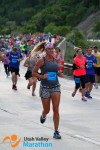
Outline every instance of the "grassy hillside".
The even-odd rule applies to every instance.
[[[42,32],[50,32],[60,34],[64,36],[68,33],[76,26],[81,22],[83,21],[91,14],[98,11],[99,9],[100,4],[100,0],[95,0],[97,1],[91,0],[19,0],[15,1],[11,0],[0,0],[0,29],[1,33],[8,33],[17,31],[25,33]]]

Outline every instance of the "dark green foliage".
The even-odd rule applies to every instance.
[[[98,21],[95,23],[93,31],[96,32],[100,32],[100,20],[96,20]]]
[[[26,32],[33,32],[37,31],[38,32],[42,32],[48,30],[50,27],[50,25],[54,24],[54,29],[52,29],[52,32],[56,32],[57,34],[61,34],[65,36],[69,31],[71,29],[76,26],[79,23],[85,19],[86,19],[88,15],[99,10],[100,2],[99,3],[100,0],[15,0],[17,1],[11,0],[0,0],[0,29],[2,29],[1,32],[2,34],[4,31],[4,29],[7,29],[7,25],[6,25],[8,21],[13,21],[16,23],[17,29],[25,33]],[[12,33],[15,29],[15,28],[11,30]]]

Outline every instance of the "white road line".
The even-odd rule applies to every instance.
[[[95,144],[99,146],[100,146],[100,142],[95,140],[88,137],[86,137],[79,135],[74,135],[74,137],[79,139],[82,140]]]
[[[79,139],[79,140],[88,142],[94,144],[98,146],[100,146],[100,142],[95,140],[88,137],[83,136],[79,135],[75,135],[68,133],[63,132],[63,129],[61,133],[66,135],[72,138],[74,138]],[[39,125],[45,128],[47,128],[51,130],[53,130],[53,128],[45,125],[40,125],[39,123],[32,121],[30,122],[34,122],[34,123]]]

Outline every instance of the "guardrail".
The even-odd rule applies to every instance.
[[[64,64],[64,74],[68,76],[73,76],[73,64],[65,63]]]

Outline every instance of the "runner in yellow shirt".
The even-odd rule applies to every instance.
[[[98,51],[98,47],[96,46],[94,46],[93,51],[94,49],[94,53],[93,53],[97,60],[97,67],[95,69],[95,82],[94,86],[97,90],[98,89],[98,85],[97,84],[99,80],[100,76],[100,52]]]

